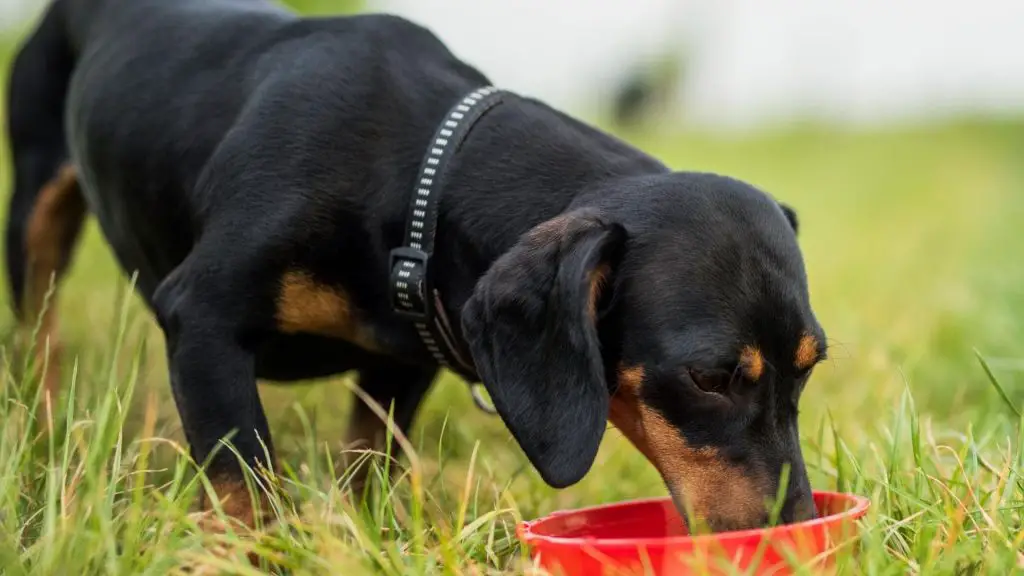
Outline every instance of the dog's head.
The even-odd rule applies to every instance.
[[[676,173],[622,183],[614,190],[535,227],[490,267],[463,310],[463,325],[477,368],[502,418],[544,480],[555,488],[575,484],[591,467],[608,419],[657,467],[680,508],[716,530],[763,526],[787,464],[789,472],[782,512],[783,522],[813,517],[814,507],[798,440],[797,403],[811,370],[825,353],[825,337],[811,310],[804,267],[796,241],[796,214],[765,194],[740,182],[712,175]]]

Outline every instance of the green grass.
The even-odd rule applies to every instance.
[[[968,122],[859,133],[802,128],[731,139],[707,134],[627,136],[678,168],[723,172],[756,183],[798,209],[814,307],[830,336],[831,358],[813,377],[800,407],[805,453],[815,488],[853,491],[872,498],[859,553],[838,568],[850,574],[960,573],[971,574],[1024,572],[1024,305],[1024,275],[1018,234],[1024,211],[1024,123]],[[24,376],[6,341],[0,385],[0,574],[17,574],[261,573],[246,561],[247,551],[292,574],[496,574],[529,572],[529,563],[514,537],[515,522],[567,507],[666,494],[657,473],[612,429],[589,477],[563,492],[544,487],[499,421],[475,411],[465,386],[451,379],[441,381],[427,401],[410,442],[418,457],[401,460],[402,473],[393,490],[370,499],[367,508],[354,507],[345,472],[336,472],[352,383],[344,376],[320,383],[260,388],[286,471],[277,480],[291,498],[272,502],[278,522],[249,536],[203,532],[193,512],[202,481],[193,474],[167,384],[161,335],[137,298],[120,296],[128,285],[92,223],[58,303],[67,350],[62,399],[48,409],[37,405],[35,378]],[[2,147],[2,187],[10,184],[7,146]],[[0,327],[13,328],[4,290]]]
[[[1024,172],[1015,161],[1024,150],[1024,127],[973,124],[869,133],[789,132],[732,140],[696,135],[635,139],[679,167],[727,172],[758,183],[799,209],[814,303],[831,339],[832,359],[815,374],[801,407],[805,451],[816,488],[854,491],[871,497],[874,505],[864,524],[864,542],[851,573],[1006,573],[1024,564],[1024,456],[1020,410],[1024,405],[1020,355],[1024,278],[1014,237],[1024,206]],[[65,398],[41,421],[33,421],[34,382],[4,373],[0,417],[0,573],[163,573],[190,565],[252,574],[243,554],[249,550],[295,573],[459,574],[521,572],[528,566],[514,538],[514,522],[562,508],[666,493],[653,469],[611,430],[593,472],[578,485],[560,492],[543,486],[498,421],[475,411],[462,384],[446,378],[430,396],[412,438],[418,457],[390,493],[363,511],[351,505],[344,474],[335,474],[349,397],[347,379],[285,387],[263,386],[262,393],[287,470],[280,482],[294,498],[274,509],[281,521],[254,537],[203,533],[191,515],[198,484],[189,465],[167,384],[160,334],[137,298],[120,298],[127,284],[92,227],[59,300],[64,336],[73,352],[65,369]]]

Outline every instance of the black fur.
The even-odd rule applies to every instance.
[[[77,165],[86,199],[124,270],[138,272],[138,286],[166,333],[173,391],[194,455],[204,460],[222,436],[236,430],[235,443],[247,460],[260,461],[270,435],[255,385],[256,378],[295,380],[353,370],[379,374],[381,362],[407,366],[417,383],[437,369],[410,323],[392,316],[387,296],[387,251],[400,244],[417,167],[438,121],[456,100],[489,80],[451,54],[429,31],[394,16],[302,19],[261,0],[55,0],[20,54],[12,75],[9,119],[17,177],[8,234],[9,273],[16,288],[23,279],[18,228],[40,185],[68,157]],[[433,274],[457,325],[507,426],[547,483],[568,486],[587,473],[601,439],[617,365],[643,365],[651,376],[644,395],[693,444],[719,447],[740,465],[776,467],[783,461],[802,462],[795,436],[795,398],[806,375],[788,372],[799,337],[808,331],[824,339],[809,307],[793,212],[746,184],[714,175],[673,172],[641,151],[530,98],[512,97],[481,120],[450,165],[440,215]],[[273,317],[282,274],[297,269],[346,292],[380,346],[373,352],[326,336],[282,334]],[[759,344],[775,370],[732,402],[706,407],[684,378],[684,366],[730,369],[744,343]],[[612,270],[597,326],[588,317],[589,273],[602,263]],[[411,384],[409,403],[402,388],[365,378],[380,401],[400,400],[408,423],[425,386]],[[226,456],[211,466],[235,470]],[[802,473],[790,493],[807,487]]]

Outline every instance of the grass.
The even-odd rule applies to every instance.
[[[637,134],[626,136],[678,168],[726,172],[759,185],[799,209],[813,303],[830,337],[832,360],[816,372],[801,405],[804,449],[815,488],[858,492],[873,499],[858,554],[837,567],[844,574],[1024,573],[1024,278],[1018,234],[1024,210],[1024,123],[966,121],[858,133],[803,127],[734,138],[708,134]],[[194,513],[196,494],[205,487],[188,460],[167,383],[161,335],[91,224],[59,302],[67,353],[62,399],[50,406],[38,402],[37,376],[25,376],[6,341],[0,385],[0,574],[74,574],[263,573],[247,563],[247,552],[293,574],[498,574],[531,572],[529,561],[513,536],[515,522],[567,507],[666,494],[654,470],[613,430],[609,432],[590,476],[563,492],[545,487],[498,421],[475,410],[464,384],[446,378],[433,390],[409,441],[417,457],[401,461],[402,472],[394,487],[372,496],[366,507],[354,507],[344,470],[336,473],[351,386],[347,377],[284,387],[262,384],[261,391],[285,470],[277,480],[290,497],[271,501],[278,522],[251,535],[203,532]],[[9,186],[7,146],[3,146],[1,186]],[[4,295],[0,326],[14,327]]]

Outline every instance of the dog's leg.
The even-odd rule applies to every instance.
[[[254,503],[246,486],[241,461],[256,471],[269,469],[273,464],[273,448],[268,425],[259,397],[255,374],[254,337],[243,328],[252,315],[246,307],[248,300],[239,296],[251,283],[226,270],[231,267],[224,262],[221,248],[202,245],[161,284],[154,295],[154,308],[166,337],[172,391],[190,449],[196,462],[204,466],[226,514],[252,527],[257,519]],[[262,519],[266,519],[265,493],[257,488],[253,495],[260,499]],[[202,507],[209,510],[210,502],[204,497]],[[223,443],[226,438],[237,455]]]
[[[393,408],[394,426],[402,433],[407,435],[410,430],[419,405],[429,389],[437,373],[436,369],[408,366],[393,363],[380,365],[359,372],[359,387],[376,402],[386,414]],[[346,435],[346,463],[359,462],[359,456],[367,451],[378,452],[389,451],[393,459],[399,457],[397,444],[392,440],[391,446],[386,446],[387,424],[369,406],[358,398],[354,398],[353,406]],[[362,492],[370,467],[362,462],[358,468],[352,471],[352,487],[357,494]],[[392,463],[391,470],[396,468]]]
[[[74,168],[65,165],[56,177],[44,186],[37,197],[27,223],[24,239],[24,253],[27,269],[21,306],[22,331],[28,335],[38,326],[34,346],[37,370],[47,367],[43,382],[45,392],[51,400],[58,394],[60,375],[60,348],[57,321],[57,286],[66,269],[79,236],[86,213],[86,205],[81,193]]]
[[[34,345],[38,371],[48,362],[44,386],[51,397],[56,392],[59,379],[56,332],[56,299],[49,300],[43,315],[44,301],[53,279],[54,287],[68,264],[86,212],[74,170],[69,166],[64,127],[64,112],[68,82],[74,65],[73,56],[64,36],[58,5],[48,8],[36,29],[18,53],[11,70],[9,98],[7,104],[8,131],[14,166],[14,180],[7,218],[6,243],[6,264],[13,304],[19,323],[21,336],[30,336],[38,321],[41,325]]]

